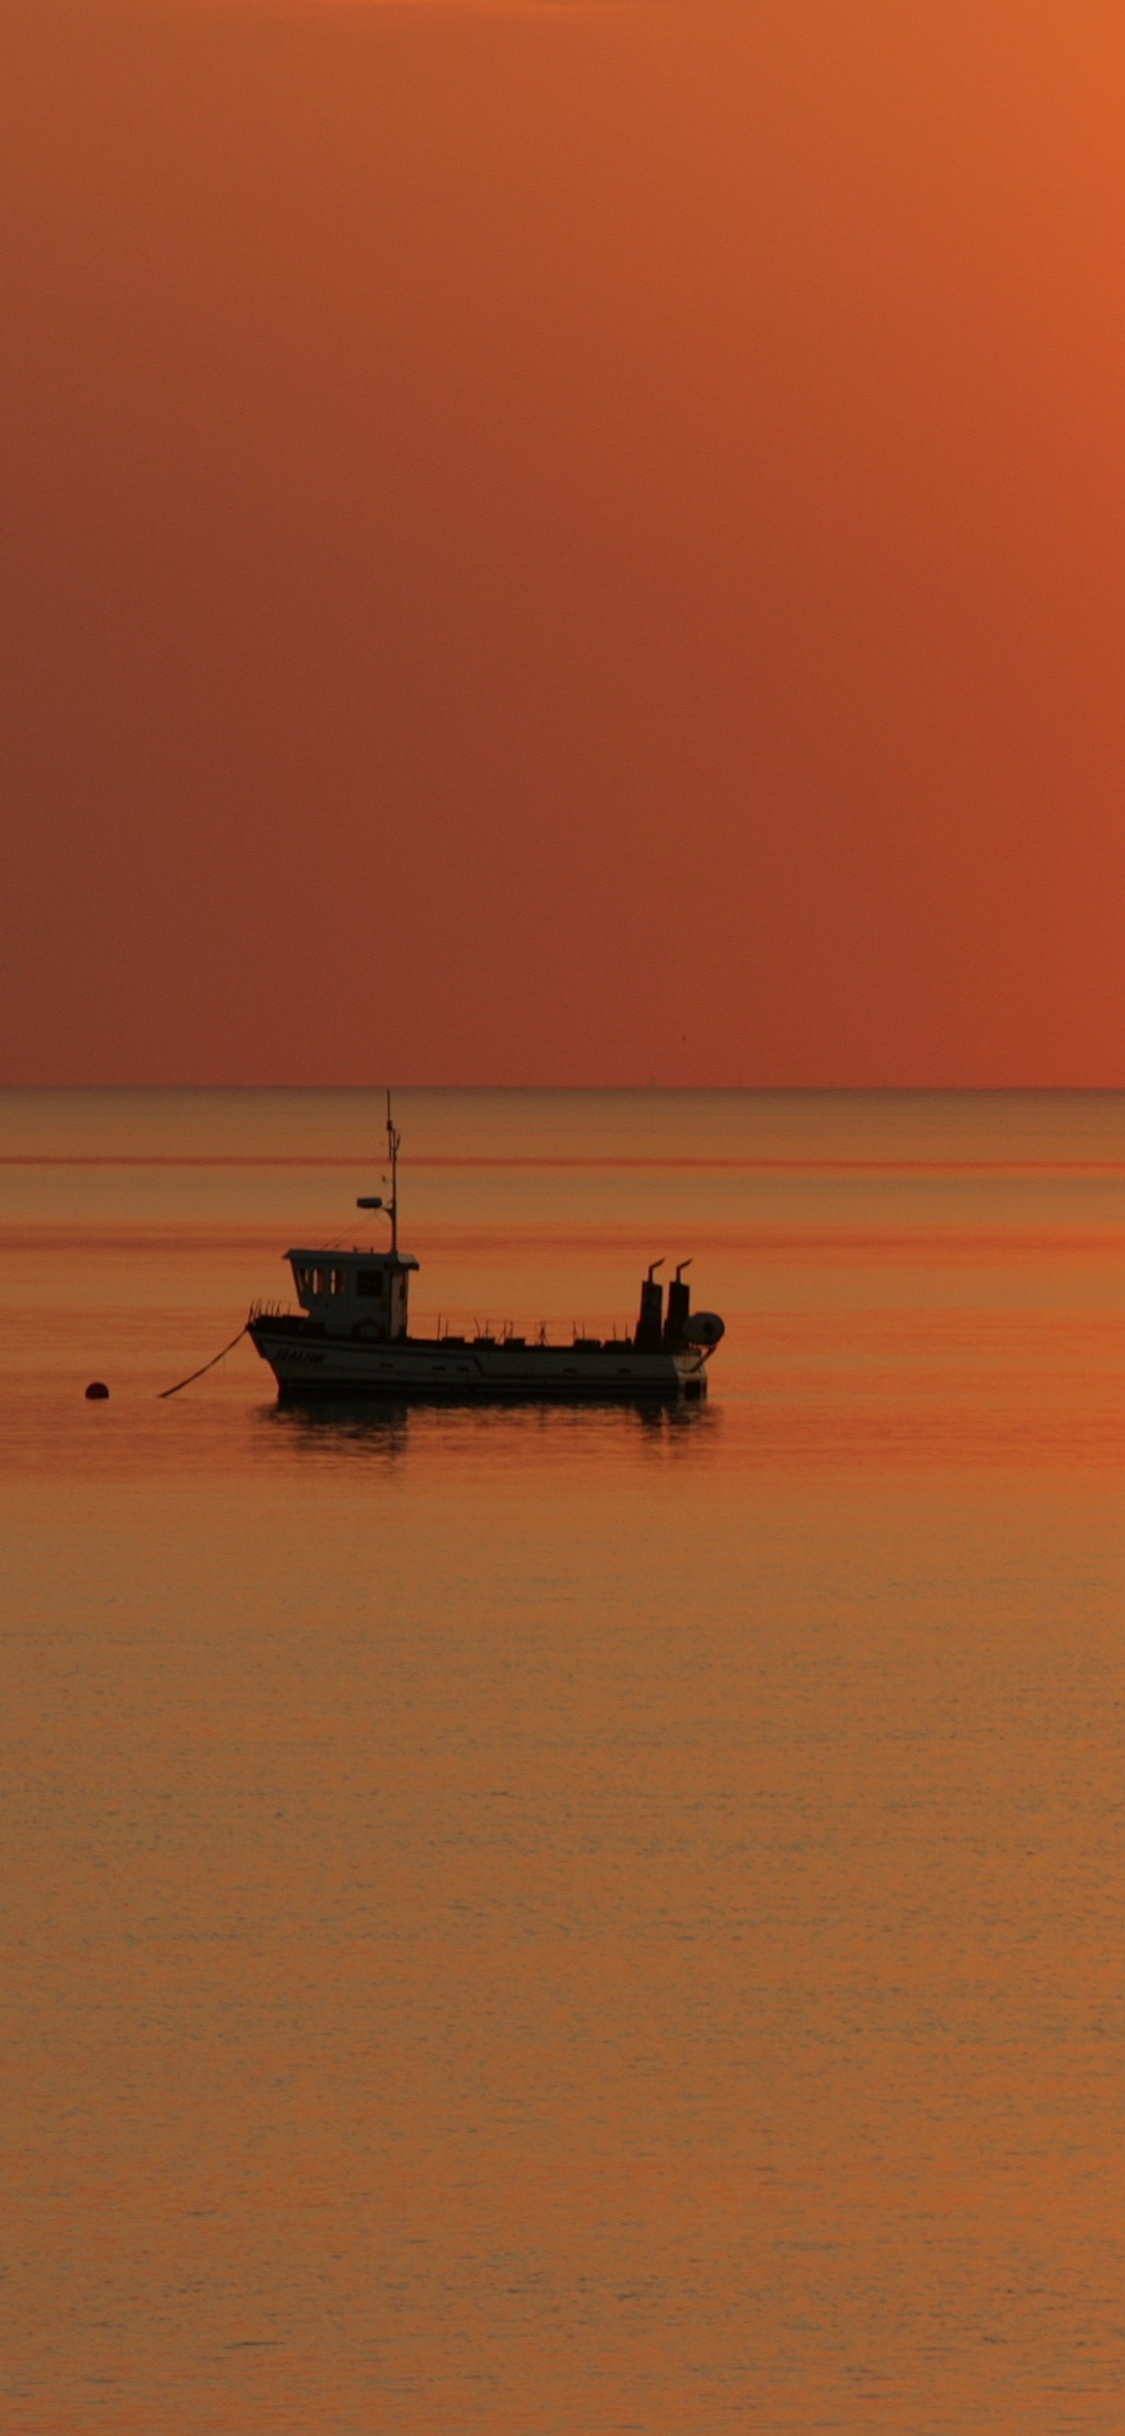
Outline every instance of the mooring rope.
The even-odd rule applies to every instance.
[[[168,1389],[160,1392],[156,1400],[164,1400],[174,1395],[215,1367],[247,1333],[249,1323],[245,1323],[235,1337],[213,1358],[187,1377]]]

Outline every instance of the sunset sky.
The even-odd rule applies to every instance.
[[[1125,1084],[1125,18],[1118,0],[536,0],[521,6],[411,0],[0,2],[3,583],[0,1080],[14,1082]]]

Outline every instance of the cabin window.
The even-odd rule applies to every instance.
[[[356,1274],[356,1291],[360,1296],[377,1297],[382,1294],[382,1273],[376,1269],[361,1269]]]
[[[334,1268],[331,1273],[331,1292],[335,1295],[347,1294],[349,1284],[348,1271],[343,1268]]]
[[[311,1292],[311,1271],[306,1265],[295,1266],[294,1274],[298,1294],[302,1296],[307,1295]]]
[[[313,1294],[318,1297],[323,1296],[326,1290],[326,1276],[323,1269],[318,1268],[313,1271]]]

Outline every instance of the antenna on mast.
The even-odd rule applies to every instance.
[[[391,1196],[388,1206],[388,1213],[391,1223],[391,1253],[397,1253],[397,1227],[398,1211],[397,1188],[397,1161],[400,1144],[400,1136],[393,1123],[391,1093],[389,1086],[386,1093],[386,1128],[391,1174]]]
[[[397,1161],[401,1138],[394,1125],[392,1115],[391,1092],[388,1087],[386,1094],[386,1129],[391,1177],[391,1195],[388,1202],[380,1196],[363,1196],[358,1198],[356,1207],[366,1210],[385,1209],[391,1224],[391,1254],[397,1254]]]

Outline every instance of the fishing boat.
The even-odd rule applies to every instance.
[[[390,1241],[382,1247],[293,1247],[286,1253],[300,1309],[294,1311],[261,1302],[252,1306],[247,1326],[258,1353],[273,1371],[283,1401],[323,1396],[409,1400],[633,1401],[642,1398],[699,1400],[706,1394],[708,1362],[724,1333],[724,1323],[714,1312],[692,1312],[685,1260],[678,1265],[665,1293],[657,1272],[665,1263],[654,1259],[641,1286],[638,1320],[633,1335],[602,1340],[574,1333],[568,1343],[551,1342],[544,1326],[531,1339],[511,1333],[413,1335],[409,1326],[409,1282],[420,1263],[398,1248],[398,1169],[400,1142],[388,1097],[386,1125],[391,1196],[362,1196],[355,1205],[363,1212],[382,1212],[390,1226]]]

